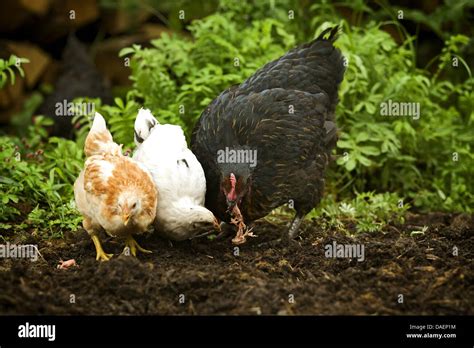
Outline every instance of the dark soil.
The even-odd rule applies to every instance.
[[[430,214],[409,216],[405,225],[389,225],[383,233],[363,234],[353,237],[333,231],[322,231],[316,221],[304,223],[301,236],[294,245],[287,246],[260,244],[279,238],[286,228],[284,224],[274,225],[266,221],[258,222],[255,229],[257,236],[240,247],[240,255],[235,257],[231,237],[212,241],[204,238],[178,243],[172,243],[153,235],[139,239],[143,247],[153,250],[151,255],[139,254],[138,258],[122,255],[114,257],[111,261],[102,263],[95,261],[95,251],[91,241],[85,232],[72,233],[63,240],[39,241],[30,236],[24,243],[37,243],[44,260],[34,261],[15,259],[0,259],[0,314],[97,314],[101,315],[156,314],[309,314],[338,315],[350,314],[407,315],[474,314],[474,216],[464,215]],[[365,250],[365,261],[359,262],[355,259],[334,259],[325,257],[325,245],[334,242],[345,244],[363,243]],[[123,246],[120,241],[109,239],[103,242],[105,251],[119,254]],[[66,270],[56,269],[58,260],[76,259],[79,266]],[[410,235],[411,231],[421,229],[425,224],[430,228],[423,234]],[[458,256],[453,255],[453,247],[458,247]],[[403,303],[399,303],[399,295],[403,295]]]

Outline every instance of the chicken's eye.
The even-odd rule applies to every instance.
[[[133,209],[136,208],[136,204],[135,202],[132,206]]]

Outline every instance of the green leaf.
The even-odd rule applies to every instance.
[[[439,196],[442,200],[446,200],[446,196],[442,190],[438,189],[437,192]]]
[[[365,154],[365,155],[376,156],[380,155],[381,151],[377,147],[373,146],[362,146],[358,147],[358,150]]]
[[[11,81],[11,85],[13,85],[15,82],[15,74],[13,70],[9,67],[8,67],[5,69],[9,72]]]
[[[357,158],[358,161],[363,165],[367,167],[370,167],[372,163],[372,161],[366,157],[362,155],[358,155]]]
[[[130,47],[124,47],[126,48],[122,48],[119,52],[119,57],[121,57],[125,56],[129,54],[135,53],[136,50],[134,48]]]
[[[357,134],[356,138],[356,142],[361,142],[365,141],[369,139],[369,134],[365,132],[361,132]]]
[[[116,97],[115,99],[114,97],[114,101],[117,106],[122,109],[126,108],[124,106],[124,104],[121,98]]]
[[[350,156],[345,165],[345,167],[347,171],[351,171],[355,169],[356,164],[355,160],[351,157]]]

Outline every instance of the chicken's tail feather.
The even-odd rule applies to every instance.
[[[148,109],[141,108],[138,113],[137,117],[134,124],[134,137],[135,143],[138,147],[150,134],[152,129],[158,122],[152,114],[150,110]]]
[[[321,40],[325,40],[329,41],[333,43],[336,41],[339,36],[341,32],[341,28],[338,24],[337,26],[327,28],[317,37],[315,41]],[[329,32],[329,35],[326,39],[325,37]]]
[[[335,48],[333,44],[338,38],[341,33],[341,27],[338,25],[326,29],[314,40],[307,44],[306,63],[313,69],[313,73],[308,75],[308,79],[312,82],[311,86],[317,86],[329,95],[330,103],[330,110],[329,114],[333,114],[338,101],[338,88],[343,79],[346,67],[346,61],[339,49]]]
[[[264,90],[275,88],[283,88],[289,90],[298,90],[313,94],[317,94],[323,92],[329,97],[329,115],[333,114],[338,101],[338,88],[343,79],[346,65],[346,61],[339,50],[333,45],[340,33],[340,26],[334,26],[323,31],[317,38],[310,42],[301,45],[291,50],[278,59],[267,64],[239,86],[238,93],[243,94],[248,94],[252,92],[260,92]]]
[[[93,123],[85,142],[84,150],[86,157],[89,157],[95,155],[111,154],[112,155],[122,155],[121,147],[114,142],[111,134],[107,128],[105,120],[102,115],[96,112],[94,118]]]

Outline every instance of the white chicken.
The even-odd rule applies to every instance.
[[[140,109],[135,122],[135,141],[137,145],[137,149],[133,156],[135,160],[143,164],[150,172],[159,191],[155,229],[166,237],[173,240],[185,240],[220,228],[212,212],[204,207],[206,188],[206,182],[203,169],[193,153],[188,148],[183,131],[180,126],[165,124],[161,126],[148,109]]]
[[[123,238],[132,255],[136,256],[136,251],[149,252],[139,246],[132,235],[145,232],[153,222],[156,214],[157,191],[152,178],[145,167],[130,158],[122,155],[121,147],[113,142],[112,136],[106,127],[105,121],[101,115],[96,113],[91,129],[86,139],[84,150],[87,158],[84,167],[74,185],[75,200],[77,208],[84,217],[83,225],[93,241],[96,249],[97,260],[108,261],[112,255],[104,253],[99,238],[99,232],[103,230],[111,236]]]

